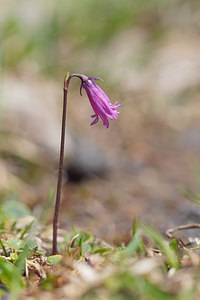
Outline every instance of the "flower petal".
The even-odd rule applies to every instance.
[[[108,118],[112,119],[110,120],[117,119],[120,112],[115,109],[123,105],[121,104],[123,103],[119,104],[117,100],[113,105],[110,100],[103,90],[94,82],[93,78],[90,78],[82,83],[82,87],[85,89],[89,99],[92,107],[95,113],[95,114],[90,117],[95,117],[95,120],[90,124],[92,125],[97,123],[99,119],[99,117],[102,119],[103,123],[107,128],[109,127],[109,123]]]

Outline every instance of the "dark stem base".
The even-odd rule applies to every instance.
[[[67,99],[67,95],[68,91],[64,84],[63,108],[62,119],[61,144],[60,147],[59,169],[58,174],[57,189],[56,198],[54,215],[53,224],[53,247],[52,254],[55,255],[57,254],[57,235],[58,219],[59,209],[61,197],[62,180],[63,168],[64,153],[65,137],[66,119]]]

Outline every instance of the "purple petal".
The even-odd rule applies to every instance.
[[[117,119],[120,112],[115,109],[123,105],[121,104],[123,103],[119,104],[117,100],[113,105],[107,95],[104,92],[93,80],[92,78],[89,78],[89,80],[83,82],[82,87],[85,89],[89,99],[92,107],[95,113],[95,114],[90,117],[95,117],[95,120],[90,124],[92,125],[97,123],[99,119],[99,117],[102,119],[103,123],[107,128],[109,127],[109,123],[108,118],[112,119],[110,120]]]

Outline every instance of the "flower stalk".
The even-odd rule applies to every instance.
[[[58,178],[57,183],[57,188],[55,206],[53,224],[53,237],[52,254],[55,255],[57,254],[57,239],[58,219],[60,203],[61,198],[62,180],[63,170],[64,154],[65,140],[66,120],[67,104],[67,100],[69,84],[72,78],[76,77],[80,78],[81,82],[80,91],[82,97],[82,88],[84,88],[88,96],[90,102],[95,114],[91,116],[95,120],[90,124],[92,125],[96,124],[99,120],[99,116],[102,120],[104,125],[108,128],[109,124],[108,118],[112,120],[113,119],[117,119],[120,112],[115,109],[119,107],[123,104],[118,104],[118,101],[113,104],[111,103],[109,98],[104,92],[93,80],[101,80],[100,78],[92,77],[88,77],[82,74],[70,74],[72,75],[67,74],[64,79],[63,98],[62,126],[61,131],[60,155],[59,162]]]
[[[67,102],[68,86],[66,86],[66,76],[64,81],[63,96],[63,103],[62,122],[61,137],[60,152],[59,167],[58,174],[57,187],[56,198],[54,214],[53,225],[53,247],[52,254],[55,255],[57,254],[57,232],[58,222],[58,218],[60,203],[61,196],[62,180],[63,168],[64,154],[65,138],[66,120]]]

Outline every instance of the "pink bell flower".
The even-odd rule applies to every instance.
[[[113,105],[107,95],[104,92],[94,81],[95,80],[99,80],[99,78],[89,77],[90,78],[85,78],[83,79],[81,88],[84,88],[87,94],[95,114],[90,117],[95,118],[94,121],[89,125],[92,125],[96,124],[99,120],[99,116],[102,120],[104,125],[108,128],[109,126],[109,122],[108,118],[112,120],[114,119],[118,119],[118,114],[121,112],[116,109],[121,106],[122,106],[123,103],[119,104],[116,101]]]

